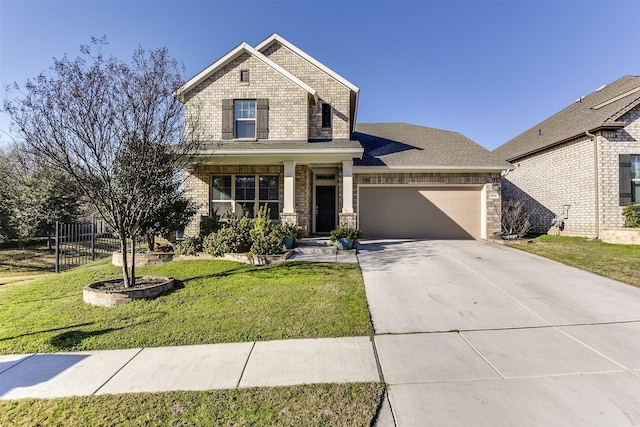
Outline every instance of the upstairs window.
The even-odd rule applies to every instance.
[[[252,100],[246,100],[222,99],[222,112],[221,135],[222,140],[244,139],[253,140],[268,139],[269,135],[269,100],[265,98],[260,98]]]
[[[249,70],[241,70],[240,73],[240,82],[243,83],[249,83]]]
[[[235,138],[256,138],[256,100],[235,100],[234,103],[235,131]]]
[[[331,128],[331,120],[332,112],[331,105],[329,104],[323,103],[322,106],[322,128]]]

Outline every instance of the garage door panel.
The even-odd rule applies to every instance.
[[[359,225],[367,238],[421,238],[444,239],[472,239],[480,237],[480,189],[476,187],[370,187],[360,187],[359,192]]]

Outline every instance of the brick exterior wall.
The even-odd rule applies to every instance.
[[[185,99],[186,114],[199,115],[199,129],[203,140],[217,141],[222,139],[222,99],[250,99],[265,98],[269,99],[269,140],[307,140],[309,132],[308,127],[309,94],[297,85],[270,67],[245,52],[223,67],[188,93]],[[249,83],[240,82],[240,70],[249,70]]]
[[[357,224],[357,210],[358,200],[357,186],[361,184],[373,184],[386,185],[391,184],[422,185],[484,185],[485,216],[487,236],[491,237],[494,232],[500,231],[501,205],[500,199],[490,197],[490,192],[500,194],[500,174],[431,173],[353,173],[354,214],[342,214],[342,191],[338,191],[338,223],[347,223],[353,226]],[[280,176],[280,210],[284,205],[284,169],[282,165],[203,165],[188,174],[185,184],[185,188],[198,204],[199,208],[195,218],[185,231],[186,236],[198,235],[200,215],[210,215],[210,189],[211,175],[216,174],[267,174]],[[296,165],[295,190],[296,204],[295,202],[296,215],[282,219],[289,221],[296,219],[299,226],[307,233],[312,232],[313,210],[313,171],[306,165]],[[338,188],[342,186],[342,173],[340,169]]]
[[[353,181],[354,207],[354,212],[357,212],[358,200],[357,186],[362,184],[373,185],[398,185],[402,184],[411,185],[474,185],[483,185],[485,190],[484,194],[485,212],[485,222],[487,237],[492,237],[493,233],[501,231],[501,198],[491,198],[491,193],[501,195],[501,173],[378,173],[355,173]]]
[[[595,232],[595,168],[593,154],[593,142],[587,136],[572,142],[558,146],[514,162],[515,169],[509,172],[505,178],[503,186],[503,199],[525,201],[526,211],[530,214],[534,232],[545,233],[550,229],[552,219],[568,210],[568,216],[565,220],[564,235],[579,235],[582,231],[592,236]]]
[[[597,132],[598,178],[598,221],[596,221],[596,175],[593,139],[584,136],[513,162],[515,167],[505,178],[503,184],[503,199],[524,200],[531,217],[535,232],[559,232],[555,228],[551,230],[551,220],[557,215],[562,215],[568,212],[564,228],[558,234],[591,237],[595,237],[600,230],[606,227],[621,227],[624,222],[619,204],[619,154],[640,154],[640,107],[636,107],[622,117],[619,121],[630,122],[625,128],[614,132]]]
[[[308,138],[313,139],[317,138],[324,139],[350,139],[349,121],[350,111],[350,90],[314,65],[279,43],[275,42],[263,50],[263,54],[313,88],[318,92],[319,102],[310,104],[308,115],[309,130]],[[322,128],[322,102],[332,105],[332,128]]]
[[[622,213],[623,207],[619,205],[619,154],[627,154],[640,155],[640,105],[621,117],[619,121],[630,123],[625,128],[614,132],[604,132],[599,140],[600,180],[600,204],[601,228],[610,227],[624,227],[624,219]]]
[[[312,229],[312,216],[313,212],[312,205],[312,182],[313,174],[310,168],[306,165],[296,165],[295,178],[295,209],[298,214],[298,224],[305,232],[310,233]]]

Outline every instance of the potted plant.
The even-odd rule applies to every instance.
[[[300,228],[294,225],[286,223],[281,223],[274,226],[273,232],[277,237],[281,239],[286,249],[292,249],[295,241],[299,237],[301,232]]]
[[[362,231],[356,228],[351,227],[347,225],[340,224],[337,228],[331,231],[330,236],[330,240],[337,243],[339,249],[343,250],[347,250],[351,249],[356,241],[362,237]]]

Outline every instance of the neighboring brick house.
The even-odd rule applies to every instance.
[[[590,237],[600,237],[604,231],[624,226],[623,206],[640,202],[640,76],[626,76],[579,99],[572,104],[496,149],[493,153],[514,164],[514,169],[507,174],[502,183],[502,198],[525,201],[536,232],[549,232],[553,218],[562,216],[565,220],[562,231],[553,226],[553,233]]]
[[[510,165],[458,133],[404,124],[355,124],[360,89],[275,33],[255,47],[242,43],[184,84],[175,94],[185,105],[186,116],[199,115],[203,142],[187,175],[186,190],[200,205],[198,218],[214,211],[253,215],[258,206],[268,204],[272,218],[299,225],[309,234],[327,233],[341,223],[361,227],[366,237],[435,238],[485,238],[500,230],[500,176]],[[197,234],[198,220],[185,230],[188,235]]]

